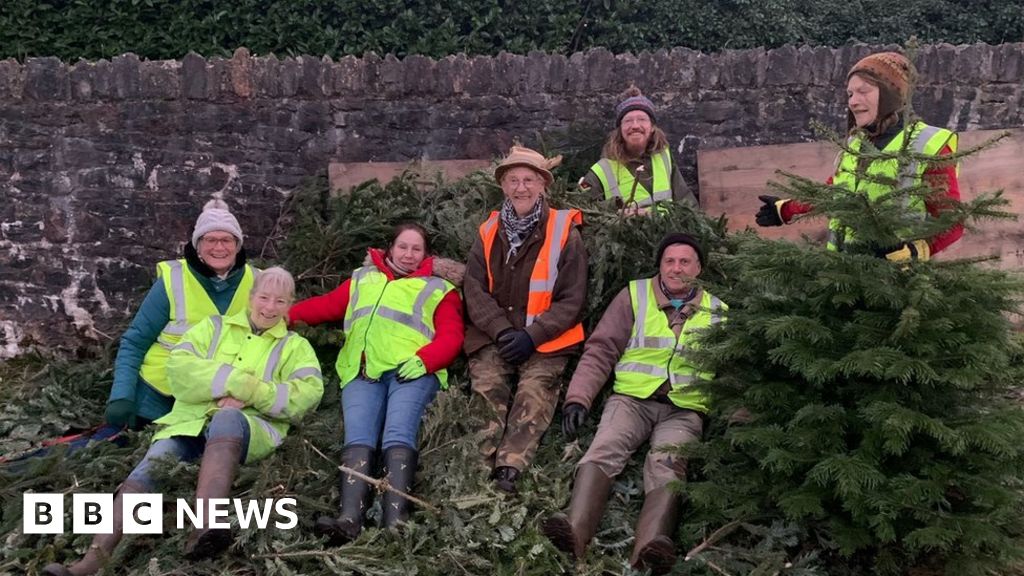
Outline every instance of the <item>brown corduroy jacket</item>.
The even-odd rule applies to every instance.
[[[503,226],[500,222],[491,256],[491,271],[494,278],[493,294],[489,289],[482,242],[478,234],[469,254],[463,288],[468,318],[464,348],[468,355],[495,341],[500,332],[510,328],[518,330],[525,328],[536,346],[555,338],[582,320],[585,307],[587,287],[587,255],[579,232],[574,226],[559,259],[558,275],[552,295],[552,305],[529,326],[525,326],[530,277],[544,240],[548,216],[546,202],[543,215],[532,233],[519,248],[516,255],[506,262],[509,245]],[[579,350],[579,344],[551,354],[571,353]]]

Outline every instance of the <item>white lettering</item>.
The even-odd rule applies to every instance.
[[[179,498],[177,501],[177,516],[176,529],[181,530],[187,529],[183,518],[187,515],[193,528],[202,528],[203,524],[203,499],[197,499],[196,504],[196,509],[193,511],[188,502],[184,499]]]
[[[238,499],[233,499],[235,513],[241,529],[248,529],[251,522],[255,518],[256,527],[262,530],[267,528],[270,514],[274,506],[272,500],[268,499],[263,500],[264,507],[260,508],[260,500],[249,500],[247,506],[243,506],[242,500]]]
[[[294,509],[298,505],[295,498],[284,498],[275,501],[275,510],[279,516],[287,517],[289,521],[285,523],[281,522],[275,522],[275,527],[282,530],[286,530],[296,528],[298,521],[297,515]],[[289,505],[292,509],[287,508]]]

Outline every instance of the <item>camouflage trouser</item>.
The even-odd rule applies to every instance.
[[[474,395],[473,403],[482,404],[487,416],[487,424],[481,433],[480,451],[487,465],[495,467],[509,466],[521,471],[529,466],[535,454],[541,438],[551,423],[559,395],[560,379],[569,358],[564,355],[553,357],[536,353],[518,368],[504,361],[494,345],[488,345],[469,357],[469,372]],[[512,385],[513,376],[518,375],[518,384]]]

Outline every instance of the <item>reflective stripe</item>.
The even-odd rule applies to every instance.
[[[925,125],[923,129],[916,135],[911,135],[907,132],[905,135],[912,138],[911,149],[914,153],[919,155],[923,154],[928,142],[933,136],[939,132],[940,128],[928,125]],[[905,172],[901,175],[900,182],[900,187],[904,188],[914,186],[918,178],[918,174],[920,167],[920,159],[914,158],[909,164]],[[904,202],[909,204],[909,197]]]
[[[567,223],[569,216],[569,210],[557,210],[552,239],[549,245],[547,284],[548,287],[546,291],[553,291],[558,274],[558,266],[563,244],[565,243],[568,230]]]
[[[648,294],[651,280],[646,278],[636,282],[637,294],[637,309],[634,314],[634,332],[638,337],[642,338],[645,333],[645,319],[648,303]]]
[[[220,341],[223,326],[222,317],[218,316],[211,316],[211,320],[214,326],[214,330],[212,338],[208,348],[207,359],[212,359],[219,344],[219,339]]]
[[[668,378],[668,372],[664,367],[645,364],[637,362],[630,362],[624,363],[620,362],[615,366],[615,371],[628,372],[636,372],[664,378]]]
[[[175,320],[183,324],[186,320],[186,310],[185,299],[184,276],[183,267],[181,262],[177,260],[168,261],[170,272],[170,283],[173,296],[175,303]]]
[[[627,346],[632,349],[647,348],[652,349],[671,348],[676,345],[676,340],[672,338],[647,336],[648,337],[640,336],[629,339]]]
[[[323,379],[322,374],[320,369],[315,367],[306,367],[296,370],[287,376],[286,380],[305,378],[311,376],[315,376],[320,379]]]
[[[158,335],[157,343],[163,348],[169,351],[173,349],[176,344],[165,338],[162,333],[159,337]]]
[[[283,439],[280,434],[269,422],[258,416],[251,416],[256,422],[271,438],[272,443],[275,448],[279,446],[282,443]]]
[[[673,386],[678,385],[683,386],[687,385],[691,385],[699,379],[691,373],[672,373],[671,383]]]
[[[499,218],[497,214],[493,214],[485,221],[484,226],[484,236],[489,235],[497,224]]]
[[[359,293],[358,289],[355,289],[358,283],[368,272],[366,267],[361,267],[354,272],[350,281],[353,291],[352,298],[348,305],[348,310],[352,311],[351,316],[347,315],[343,322],[343,331],[347,333],[350,330],[352,322],[359,317],[368,314],[370,309],[362,309],[366,311],[361,314],[359,313],[363,311],[357,308]]]
[[[373,309],[371,305],[360,309],[354,309],[350,316],[344,321],[343,329],[345,332],[349,332],[354,321],[370,314]],[[358,295],[358,290],[356,290],[355,295]]]
[[[293,334],[292,332],[288,332],[285,337],[281,338],[272,350],[268,358],[262,378],[265,381],[273,381],[273,376],[280,362],[283,350],[287,342]]]
[[[170,322],[166,324],[162,331],[164,333],[175,336],[182,336],[191,327],[185,318],[181,316],[181,319]]]
[[[721,313],[722,305],[722,301],[718,298],[716,296],[712,296],[710,306],[711,316],[710,320],[711,324],[717,324],[721,322],[723,318]]]
[[[214,398],[218,398],[223,397],[226,393],[227,382],[229,378],[234,370],[234,367],[228,364],[222,364],[217,370],[211,383],[211,396]]]
[[[606,158],[602,158],[597,164],[597,166],[604,174],[604,179],[608,186],[607,194],[617,198],[623,198],[620,190],[618,181],[614,174],[610,161]]]
[[[446,286],[444,279],[432,276],[421,290],[414,303],[412,314],[415,318],[422,319],[423,313],[423,309],[428,299],[436,292],[445,290]]]
[[[196,356],[200,356],[191,342],[182,342],[172,348],[172,350],[184,350],[189,352]]]
[[[289,385],[285,383],[278,383],[276,387],[275,401],[268,414],[275,417],[279,416],[287,405],[289,396]]]
[[[406,313],[383,306],[377,308],[377,315],[397,322],[420,333],[429,340],[433,340],[435,332],[419,318]]]
[[[669,187],[668,189],[658,190],[653,190],[650,199],[650,203],[667,200],[671,199],[671,165],[671,156],[668,148],[666,147],[657,155],[661,158],[666,177],[666,183]],[[653,188],[658,180],[654,173],[653,158],[652,160],[652,179],[651,183]]]

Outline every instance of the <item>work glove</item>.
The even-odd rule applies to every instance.
[[[757,224],[763,227],[772,227],[781,226],[785,223],[781,213],[783,205],[790,201],[789,199],[779,199],[778,197],[769,195],[760,195],[759,198],[763,203],[755,217]]]
[[[408,382],[422,377],[427,374],[427,370],[421,358],[417,354],[413,356],[398,366],[397,373],[399,382]]]
[[[576,440],[579,431],[588,416],[588,409],[577,403],[570,403],[563,406],[562,412],[563,412],[562,426],[563,434],[570,440]]]
[[[531,337],[523,330],[504,332],[499,336],[498,343],[498,350],[499,354],[506,362],[517,366],[522,364],[533,354],[535,347]]]
[[[117,427],[124,427],[135,428],[137,421],[137,407],[135,401],[128,399],[120,399],[109,402],[106,407],[105,416],[106,422]]]
[[[916,240],[914,241],[901,243],[895,247],[881,248],[875,250],[875,255],[880,258],[884,258],[892,262],[899,263],[908,263],[912,261],[926,261],[930,259],[930,247],[926,240]]]

